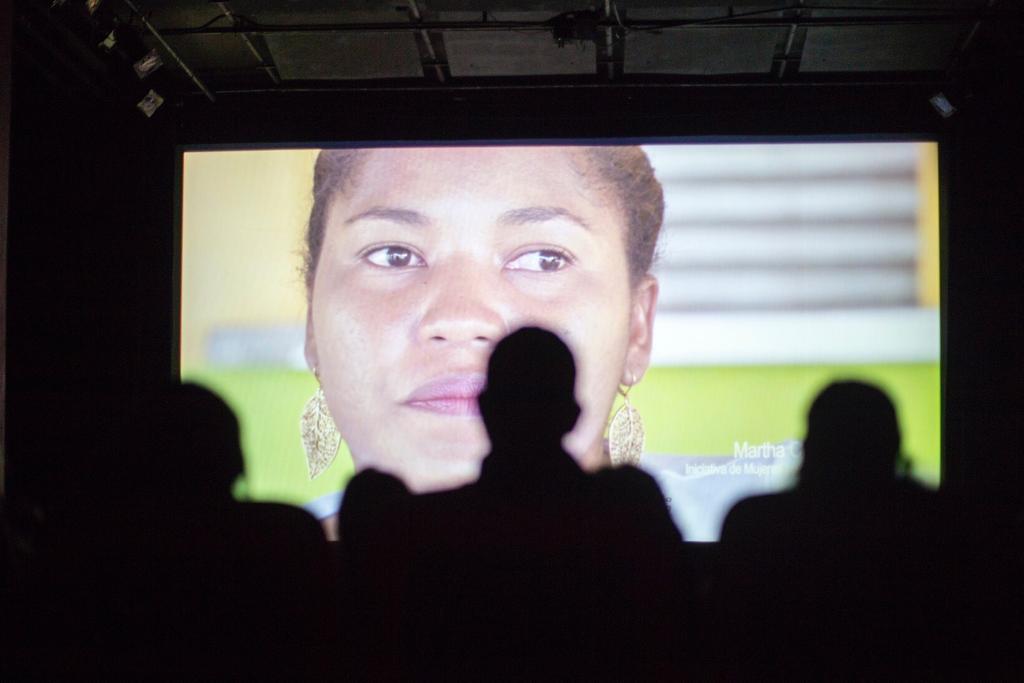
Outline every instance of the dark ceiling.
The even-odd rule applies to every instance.
[[[234,0],[230,2],[141,0],[46,0],[20,3],[16,25],[16,54],[53,81],[95,94],[137,98],[151,88],[164,98],[217,97],[218,93],[368,89],[500,88],[512,86],[705,84],[788,85],[831,83],[949,83],[963,76],[975,51],[1019,56],[1023,10],[1016,0],[750,0],[735,6],[703,0],[608,0],[589,5],[586,0],[351,0],[344,2],[317,0]],[[142,78],[131,65],[155,48],[164,65]]]

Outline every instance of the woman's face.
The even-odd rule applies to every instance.
[[[381,149],[369,154],[346,189],[328,208],[324,239],[312,290],[307,329],[307,361],[316,368],[332,415],[359,468],[372,467],[400,476],[414,491],[439,490],[474,481],[490,445],[476,406],[492,347],[509,332],[528,324],[557,332],[573,351],[577,364],[577,400],[582,410],[578,423],[562,444],[585,469],[603,464],[603,433],[618,386],[638,381],[648,366],[657,284],[649,276],[631,288],[625,248],[625,221],[613,200],[588,181],[582,156],[568,147]]]

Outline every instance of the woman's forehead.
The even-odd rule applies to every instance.
[[[491,193],[507,195],[561,195],[565,201],[584,199],[592,203],[599,203],[582,171],[584,167],[580,148],[532,146],[528,147],[465,147],[391,148],[374,150],[369,153],[349,194],[355,196],[367,193],[409,197],[417,193],[456,192],[464,194]]]
[[[573,157],[580,154],[582,148],[570,146],[531,145],[519,146],[514,145],[504,146],[447,146],[425,147],[398,147],[380,148],[369,150],[369,158],[375,158],[386,163],[423,164],[435,163],[444,164],[448,163],[492,165],[507,165],[511,168],[521,164],[553,163],[564,165],[571,170]]]

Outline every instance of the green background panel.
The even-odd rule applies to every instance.
[[[830,381],[841,377],[873,381],[887,390],[895,401],[903,434],[904,451],[913,464],[915,474],[926,483],[937,484],[940,470],[940,372],[938,363],[821,366],[663,367],[650,369],[642,382],[630,392],[630,400],[645,419],[648,452],[702,455],[732,455],[736,441],[755,445],[801,437],[805,429],[804,417],[814,395]],[[247,475],[238,492],[251,498],[300,504],[338,489],[352,474],[352,463],[344,445],[336,461],[316,481],[310,482],[299,435],[299,415],[316,388],[315,380],[308,372],[267,369],[212,370],[204,369],[185,372],[182,379],[202,384],[221,394],[240,417]]]
[[[838,379],[858,379],[876,383],[889,393],[896,406],[903,436],[903,450],[912,462],[915,474],[924,481],[937,485],[940,471],[940,372],[938,363],[822,366],[767,366],[655,368],[649,371],[642,382],[630,393],[630,400],[640,412],[647,427],[646,450],[653,453],[673,453],[703,455],[733,455],[734,443],[748,442],[753,445],[802,437],[806,429],[805,416],[813,397],[831,381]]]

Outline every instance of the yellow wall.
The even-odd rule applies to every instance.
[[[311,204],[312,172],[317,150],[265,150],[261,151],[191,152],[184,154],[182,233],[181,363],[184,371],[202,364],[204,340],[214,325],[300,324],[305,318],[304,288],[300,270],[302,239]]]

